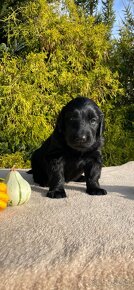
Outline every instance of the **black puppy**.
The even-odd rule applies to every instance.
[[[103,114],[96,104],[90,99],[83,97],[77,97],[69,102],[61,111],[58,117],[56,126],[51,136],[43,143],[41,147],[34,152],[31,160],[32,170],[34,181],[42,186],[49,186],[49,190],[47,196],[51,198],[61,198],[66,197],[66,193],[64,189],[64,182],[68,182],[72,180],[78,180],[83,172],[84,173],[87,187],[86,192],[91,195],[106,195],[106,190],[100,188],[98,181],[100,177],[102,164],[101,151],[100,151],[102,144],[102,134],[104,126]]]

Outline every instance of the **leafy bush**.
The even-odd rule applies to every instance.
[[[2,156],[0,156],[0,163],[2,168],[13,168],[11,167],[15,166],[15,168],[29,168],[30,166],[30,161],[26,160],[26,154],[22,152],[17,152],[15,153],[9,154],[5,154]]]
[[[26,160],[28,160],[33,150],[39,146],[43,140],[47,138],[53,129],[58,112],[67,102],[78,95],[83,95],[92,98],[102,108],[106,115],[106,129],[105,164],[117,164],[129,159],[128,148],[126,148],[125,159],[122,150],[122,141],[124,137],[123,124],[121,120],[123,114],[119,110],[113,126],[113,111],[116,112],[116,106],[117,98],[123,95],[123,90],[119,82],[117,70],[113,71],[109,66],[109,62],[111,47],[111,43],[107,37],[107,28],[101,23],[96,23],[94,17],[86,16],[81,12],[77,8],[72,1],[66,2],[64,8],[66,13],[58,13],[57,4],[49,5],[43,0],[36,1],[29,1],[15,10],[8,9],[7,17],[3,18],[3,30],[5,34],[6,41],[0,47],[0,104],[1,108],[0,113],[0,142],[1,162],[0,166],[12,166],[15,158],[18,167],[23,167],[27,166]],[[123,131],[122,139],[118,139],[121,135]],[[112,137],[112,145],[109,143]],[[11,163],[9,161],[11,155]]]
[[[126,124],[128,119],[127,113],[128,114],[130,118],[130,106],[126,107],[126,106],[122,107],[118,106],[119,107],[108,108],[110,107],[106,106],[105,111],[106,126],[106,130],[104,135],[105,141],[105,145],[103,150],[104,164],[105,166],[116,165],[120,165],[120,164],[128,162],[129,160],[133,160],[133,137],[131,131],[132,133],[132,124],[131,119],[129,125],[129,129],[126,128]],[[131,111],[133,111],[134,109],[134,105],[132,106],[131,104]]]

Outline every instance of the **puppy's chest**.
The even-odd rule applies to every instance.
[[[86,162],[87,161],[78,156],[72,156],[71,158],[69,157],[67,158],[66,156],[64,166],[64,171],[65,181],[67,182],[74,179],[78,177],[83,173]]]

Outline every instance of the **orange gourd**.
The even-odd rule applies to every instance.
[[[9,198],[7,192],[7,185],[2,181],[4,180],[0,180],[0,210],[4,209],[8,206],[7,205]]]

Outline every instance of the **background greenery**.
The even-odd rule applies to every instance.
[[[91,98],[98,104],[105,114],[105,146],[103,152],[105,166],[121,164],[133,159],[133,138],[132,134],[133,116],[134,105],[133,100],[134,91],[133,86],[134,79],[133,70],[133,32],[134,24],[131,10],[131,6],[124,7],[125,19],[123,23],[117,39],[112,39],[112,28],[115,18],[113,7],[113,1],[102,1],[102,12],[97,13],[98,1],[72,1],[48,1],[43,0],[27,1],[22,1],[9,0],[5,1],[1,1],[0,8],[0,128],[0,167],[10,167],[15,164],[18,167],[30,167],[30,155],[51,133],[55,124],[59,110],[69,101],[79,95],[83,95]]]

